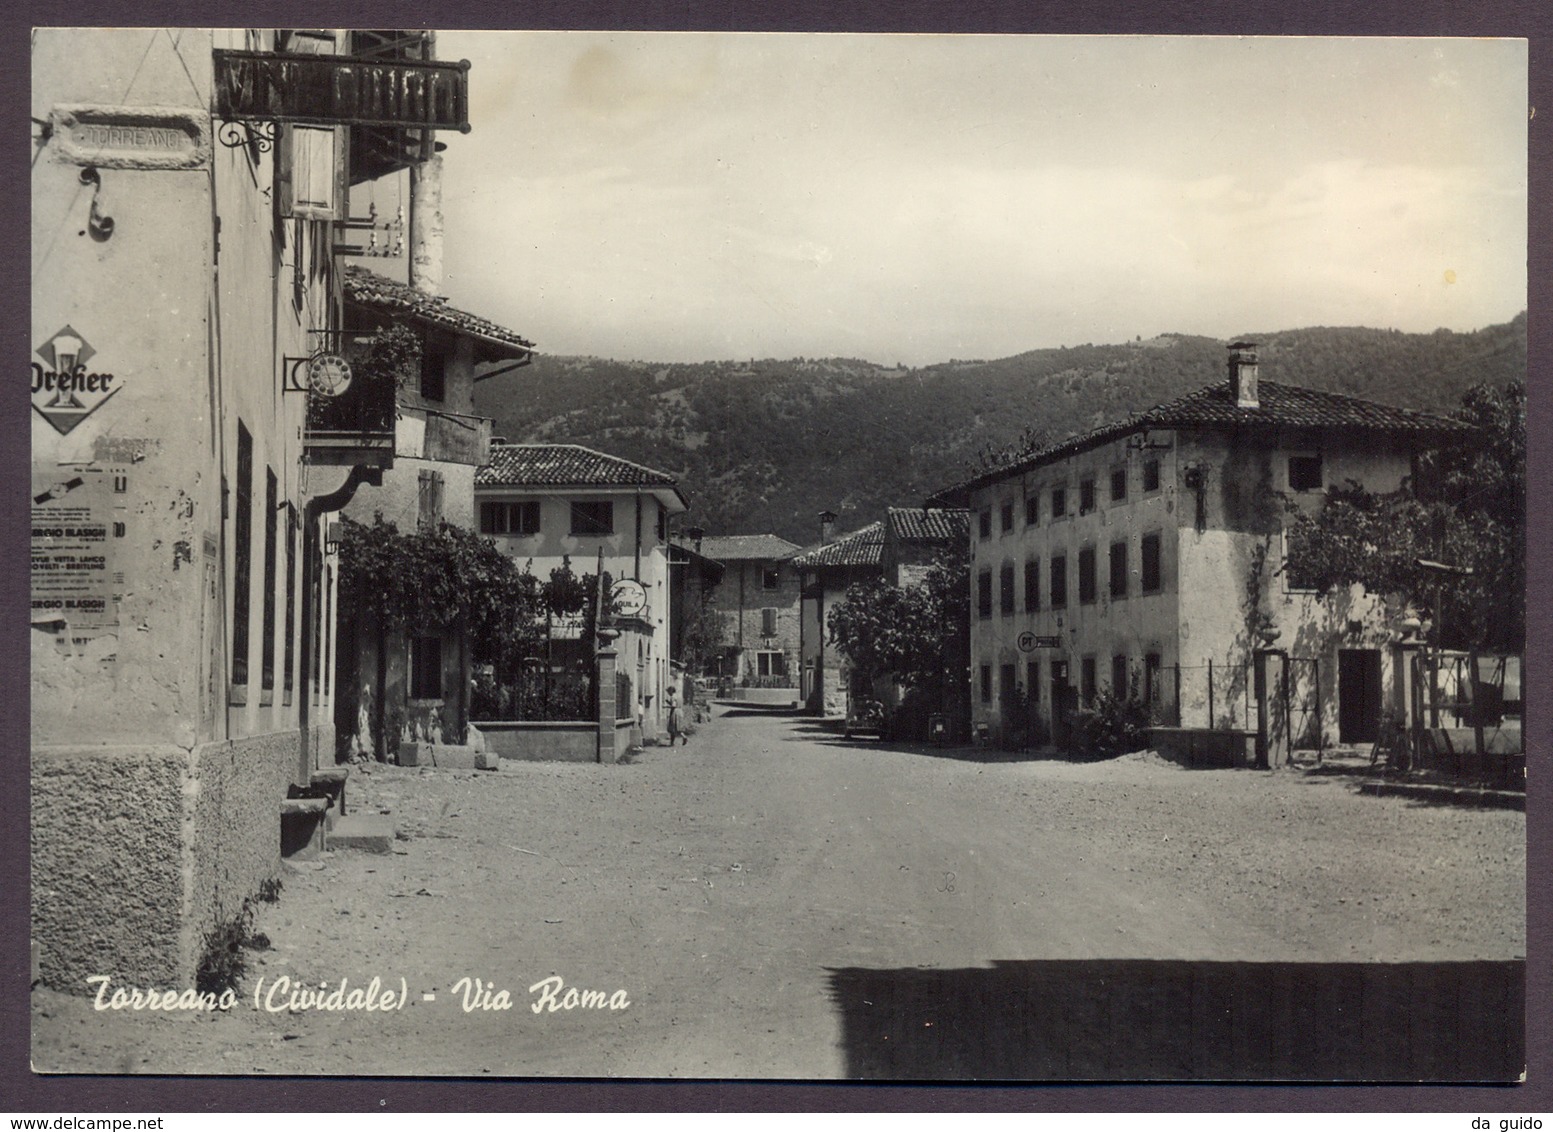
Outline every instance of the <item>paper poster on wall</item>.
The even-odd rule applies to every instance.
[[[124,578],[116,548],[127,530],[126,506],[129,470],[85,465],[34,465],[32,480],[31,542],[31,625],[40,630],[56,634],[62,651],[76,652],[98,637],[117,634]]]

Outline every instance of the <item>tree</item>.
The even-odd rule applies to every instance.
[[[1332,491],[1320,513],[1296,515],[1289,529],[1288,570],[1298,584],[1322,590],[1357,583],[1370,592],[1391,597],[1439,622],[1432,630],[1438,646],[1520,654],[1525,643],[1525,384],[1516,381],[1503,388],[1482,384],[1467,391],[1456,417],[1474,428],[1472,442],[1431,452],[1419,461],[1419,473],[1393,494],[1375,494],[1353,481]]]
[[[680,649],[680,661],[689,673],[704,673],[708,662],[719,653],[727,639],[725,619],[714,607],[711,592],[706,592],[685,610],[681,624]]]
[[[969,632],[969,562],[964,548],[957,547],[940,555],[919,585],[896,587],[876,578],[850,586],[844,599],[832,608],[827,619],[831,640],[847,658],[854,679],[861,684],[888,678],[908,688],[945,691],[954,680],[959,664],[957,642]]]

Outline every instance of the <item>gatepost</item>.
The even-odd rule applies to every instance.
[[[605,647],[597,650],[597,762],[613,764],[616,760],[616,725],[617,705],[616,674],[617,654],[615,648]]]

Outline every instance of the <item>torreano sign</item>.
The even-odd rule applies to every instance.
[[[468,61],[451,62],[412,60],[384,61],[349,56],[291,55],[217,49],[213,52],[216,84],[216,117],[226,120],[251,120],[469,131],[467,81]]]

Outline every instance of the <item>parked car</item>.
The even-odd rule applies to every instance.
[[[850,705],[843,732],[847,739],[859,734],[871,734],[881,738],[885,737],[887,723],[885,709],[883,703],[877,700],[859,700]]]

